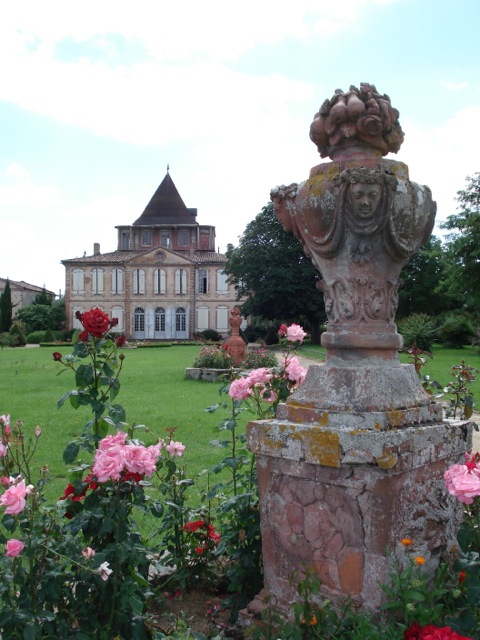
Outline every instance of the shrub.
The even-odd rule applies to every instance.
[[[4,333],[0,333],[0,348],[3,348],[2,349],[6,346],[11,347],[16,346],[16,337],[7,332],[2,332]]]
[[[26,340],[27,344],[39,344],[39,343],[44,341],[45,331],[41,330],[37,330],[39,331],[34,331],[29,333],[26,337]]]
[[[219,345],[212,346],[203,346],[198,356],[194,360],[193,367],[204,368],[227,369],[233,367],[233,361],[230,355]]]
[[[415,346],[424,351],[429,351],[438,335],[435,319],[423,313],[414,314],[399,322],[399,331],[403,336],[406,349],[415,345]]]
[[[14,337],[15,341],[14,346],[25,346],[26,342],[26,339],[20,323],[15,322],[12,326],[10,330],[10,334]]]
[[[241,367],[247,369],[254,369],[264,367],[270,367],[277,366],[278,362],[275,353],[270,352],[261,347],[253,347],[246,349],[245,358],[241,364]]]
[[[278,344],[279,340],[279,337],[277,332],[273,326],[271,326],[265,336],[265,342],[267,345],[271,345]]]
[[[462,315],[452,315],[447,317],[443,324],[439,330],[439,336],[445,347],[452,348],[461,348],[465,345],[471,343],[476,336],[475,328],[467,317]]]
[[[214,329],[206,329],[198,333],[198,337],[199,339],[204,341],[219,342],[223,339],[220,333]]]
[[[44,334],[42,342],[55,342],[57,338],[56,337],[54,333],[51,329],[48,329]]]

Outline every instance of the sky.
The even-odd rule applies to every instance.
[[[457,210],[456,193],[465,187],[466,178],[479,170],[480,124],[480,2],[476,0],[226,0],[82,0],[17,0],[0,4],[0,276],[41,286],[57,293],[65,290],[65,270],[60,260],[93,254],[93,244],[99,242],[102,253],[117,250],[117,225],[131,224],[139,217],[168,170],[187,207],[198,208],[198,223],[216,226],[216,246],[224,253],[229,243],[237,246],[244,229],[269,201],[271,187],[307,180],[310,168],[322,161],[309,137],[309,126],[323,101],[342,89],[368,81],[389,97],[399,113],[406,140],[398,154],[387,156],[408,163],[411,181],[430,186],[438,206],[437,225]],[[435,235],[445,234],[436,226]]]

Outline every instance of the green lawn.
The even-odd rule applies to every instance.
[[[199,351],[198,345],[153,349],[127,349],[121,375],[121,389],[116,401],[126,409],[128,425],[145,424],[152,433],[140,432],[139,438],[150,444],[167,435],[166,430],[176,427],[174,438],[186,445],[184,460],[188,474],[193,475],[217,462],[222,452],[209,446],[209,442],[217,437],[217,426],[226,412],[205,413],[205,408],[221,400],[218,391],[221,385],[185,379],[185,371]],[[46,494],[52,500],[62,493],[68,478],[68,467],[64,465],[62,455],[66,444],[81,432],[91,416],[87,408],[73,409],[67,401],[62,408],[57,408],[57,400],[75,386],[72,371],[57,374],[64,369],[61,364],[52,360],[52,348],[17,348],[0,351],[0,414],[10,414],[12,422],[21,419],[27,432],[33,432],[36,425],[41,425],[42,433],[35,458],[35,466],[48,465],[51,479]],[[62,351],[65,356],[71,349],[62,347]]]

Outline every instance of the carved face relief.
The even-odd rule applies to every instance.
[[[381,185],[377,184],[356,183],[351,185],[350,192],[351,201],[355,214],[361,219],[366,221],[372,219],[380,202],[382,191]]]

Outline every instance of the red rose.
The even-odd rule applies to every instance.
[[[126,338],[124,335],[120,335],[115,339],[115,343],[118,348],[122,348],[126,343]]]
[[[59,352],[54,352],[52,355],[54,361],[61,361],[62,357],[62,354]]]
[[[89,333],[86,331],[82,331],[79,335],[78,337],[79,341],[84,342],[88,342],[89,338]]]
[[[109,331],[111,324],[110,317],[98,308],[95,308],[83,314],[82,321],[85,331],[97,338],[100,338]]]
[[[189,522],[184,525],[183,529],[191,533],[197,532],[196,531],[200,528],[205,528],[205,524],[203,520],[199,520],[197,521],[193,521]]]

